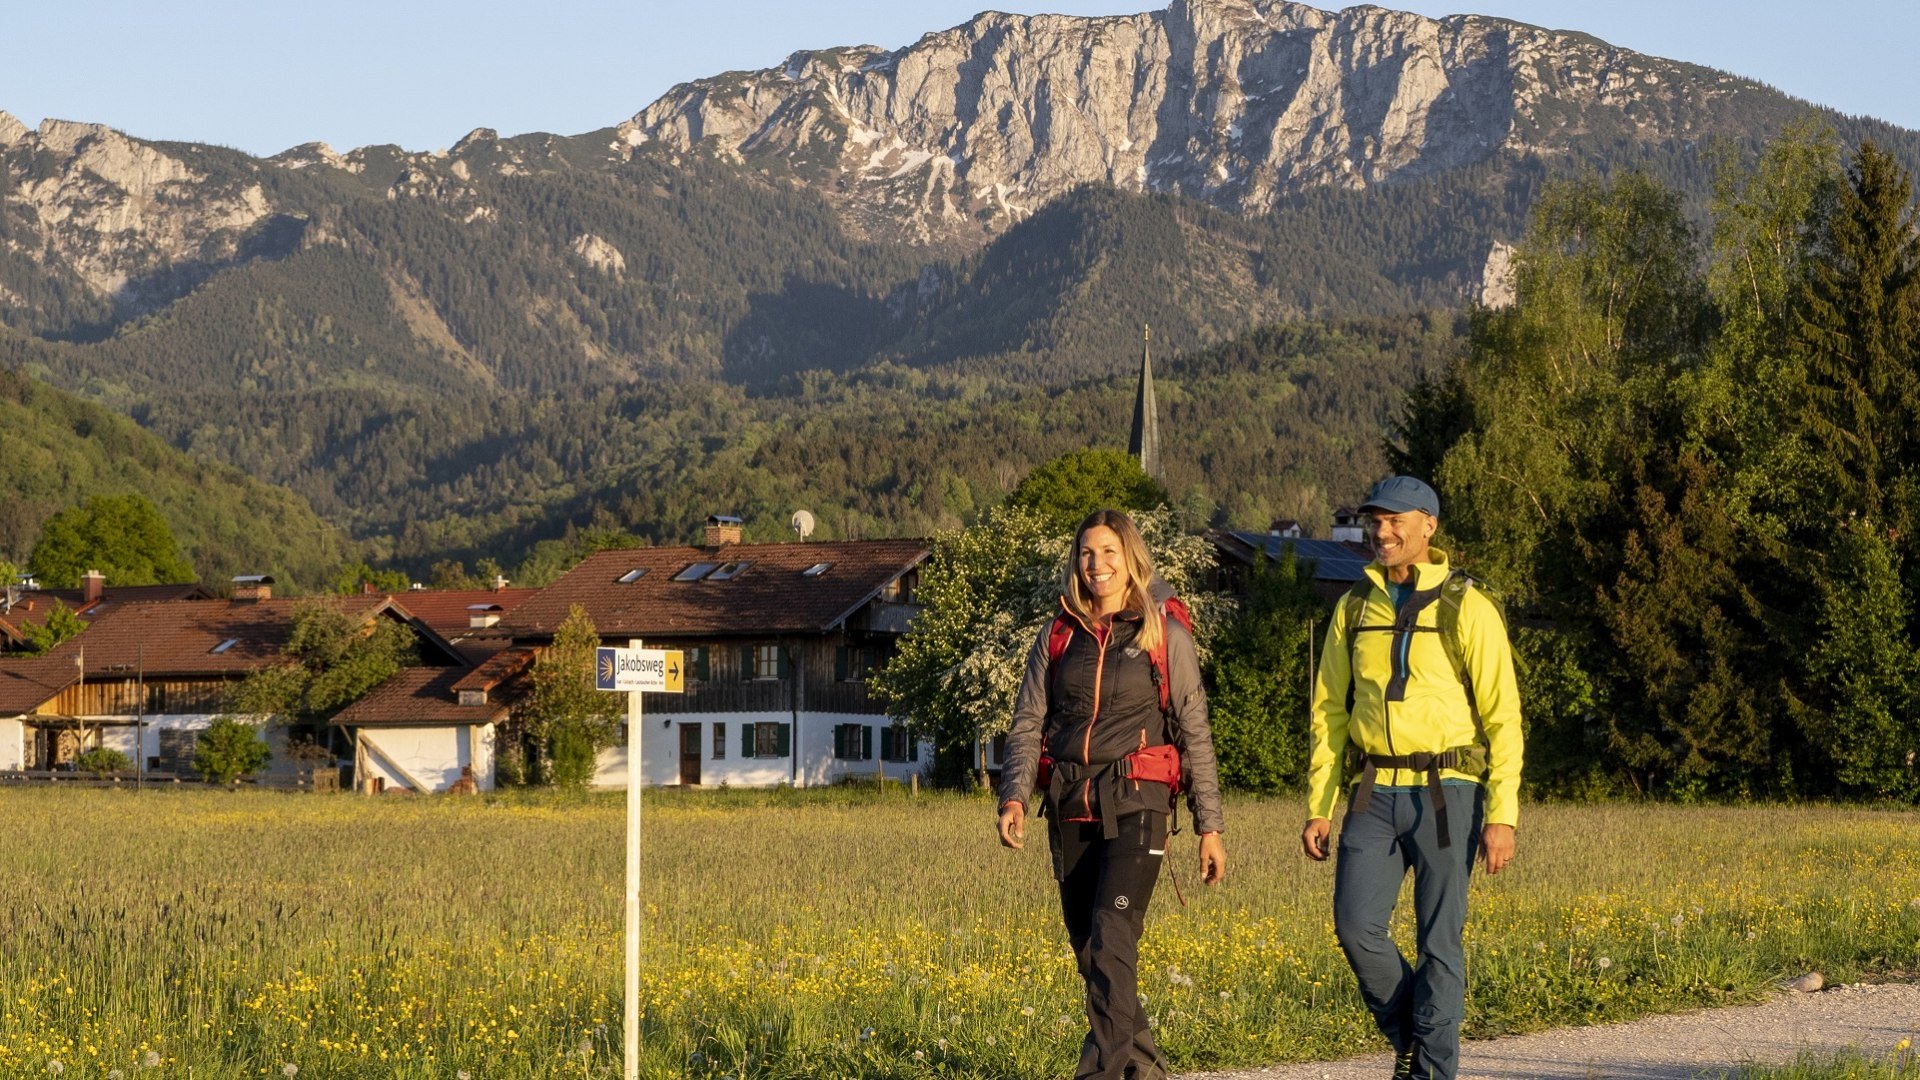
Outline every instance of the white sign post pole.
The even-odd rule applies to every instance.
[[[643,718],[642,691],[630,689],[627,693],[628,703],[625,910],[624,1035],[624,1080],[639,1080],[639,982],[641,903],[640,899],[642,742]],[[641,639],[631,639],[628,647],[637,650],[643,647]]]

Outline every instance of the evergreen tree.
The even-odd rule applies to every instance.
[[[1835,204],[1815,235],[1806,278],[1797,298],[1795,331],[1807,363],[1806,400],[1799,419],[1817,458],[1827,465],[1823,478],[1835,506],[1910,532],[1915,519],[1920,443],[1914,427],[1920,420],[1920,247],[1908,174],[1870,141],[1856,152]]]

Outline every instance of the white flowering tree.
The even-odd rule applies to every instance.
[[[922,575],[917,598],[925,606],[888,664],[874,676],[873,687],[895,716],[935,743],[937,780],[962,782],[973,765],[970,748],[1007,730],[1027,654],[1043,627],[1058,610],[1060,575],[1073,538],[1030,510],[1004,506],[989,511],[976,526],[940,536]],[[1194,610],[1197,637],[1204,655],[1209,629],[1219,621],[1229,602],[1215,594],[1200,592],[1212,555],[1205,539],[1182,532],[1171,510],[1132,512],[1150,551],[1156,570]]]

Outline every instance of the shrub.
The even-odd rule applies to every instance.
[[[116,749],[101,747],[96,747],[83,752],[76,756],[73,763],[76,770],[91,773],[97,776],[103,776],[110,772],[124,771],[130,768],[132,763],[128,755]]]
[[[220,784],[230,784],[263,768],[272,757],[265,742],[252,726],[238,722],[229,716],[220,716],[199,736],[192,762],[194,770],[207,780]]]

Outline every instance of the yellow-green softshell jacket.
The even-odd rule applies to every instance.
[[[1330,819],[1342,786],[1353,778],[1342,774],[1349,741],[1364,753],[1399,756],[1423,752],[1436,753],[1481,742],[1465,687],[1452,666],[1438,632],[1413,633],[1407,659],[1408,673],[1403,700],[1387,702],[1386,689],[1392,675],[1393,633],[1369,631],[1351,640],[1346,602],[1337,606],[1326,634],[1314,688],[1309,769],[1309,817]],[[1468,589],[1460,607],[1461,656],[1478,706],[1490,768],[1484,778],[1450,770],[1443,777],[1481,781],[1486,786],[1486,823],[1516,825],[1522,760],[1522,723],[1512,652],[1502,617],[1496,605],[1477,589]],[[1372,584],[1358,626],[1391,626],[1396,615],[1383,566],[1376,562],[1364,571]],[[1445,582],[1450,570],[1445,552],[1430,548],[1427,562],[1414,565],[1416,590],[1436,589]],[[1410,770],[1383,769],[1377,773],[1377,786],[1424,786],[1426,775]],[[1437,628],[1441,605],[1436,601],[1419,613],[1419,625]],[[1352,713],[1347,712],[1349,683],[1352,687]]]

